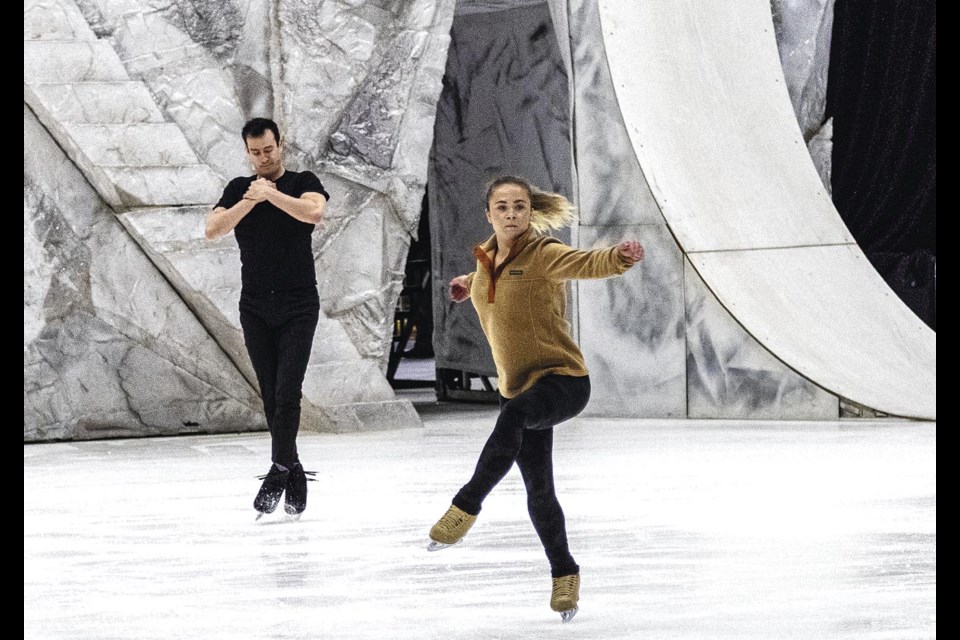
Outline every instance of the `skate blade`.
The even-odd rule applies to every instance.
[[[571,621],[579,610],[579,606],[575,606],[574,608],[564,611],[560,612],[561,618],[563,623],[567,623]]]
[[[255,510],[257,513],[255,521],[261,520],[264,516],[269,515],[274,513],[276,509],[266,510],[260,510],[255,507]]]
[[[441,543],[436,541],[431,540],[426,549],[431,552],[438,551],[453,546],[458,543],[449,544],[445,543]]]

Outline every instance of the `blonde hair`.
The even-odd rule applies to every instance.
[[[515,176],[506,175],[498,177],[488,183],[486,191],[486,206],[489,210],[489,202],[496,188],[505,185],[516,185],[526,190],[531,201],[531,217],[530,224],[533,229],[539,233],[544,233],[551,229],[562,229],[570,226],[577,220],[576,209],[567,198],[560,194],[542,191],[525,179]]]

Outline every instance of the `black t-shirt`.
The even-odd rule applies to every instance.
[[[315,225],[299,221],[269,202],[265,201],[257,204],[235,227],[234,232],[240,250],[242,287],[247,292],[285,290],[317,285],[312,248],[312,235]],[[316,175],[309,171],[297,172],[286,170],[275,183],[279,192],[298,198],[308,192],[320,193],[329,201],[329,195]],[[233,179],[229,182],[215,207],[230,208],[239,202],[257,176],[247,176]]]

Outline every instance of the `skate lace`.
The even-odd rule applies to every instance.
[[[573,575],[555,579],[553,585],[553,600],[565,600],[572,599],[575,594],[576,582],[577,576]]]
[[[438,524],[439,528],[451,533],[459,529],[466,520],[466,515],[451,508],[442,516]]]
[[[308,471],[304,470],[302,472],[305,477],[305,480],[310,481],[316,481],[315,477],[316,473],[315,471]]]
[[[316,481],[316,471],[303,471],[307,481]],[[272,471],[262,475],[257,476],[257,479],[262,480],[266,479],[270,475]],[[283,472],[272,472],[276,475]]]

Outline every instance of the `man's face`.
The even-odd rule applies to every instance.
[[[254,171],[261,177],[271,179],[281,173],[282,165],[282,142],[276,140],[272,131],[268,130],[263,135],[256,137],[247,137],[245,142],[247,153]]]

